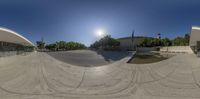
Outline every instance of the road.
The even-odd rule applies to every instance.
[[[0,99],[200,99],[200,59],[192,54],[179,54],[166,60],[157,63],[147,64],[127,64],[126,62],[131,57],[126,57],[118,61],[103,66],[93,67],[85,67],[77,66],[60,61],[56,59],[45,53],[35,52],[25,56],[13,56],[4,58],[0,58]]]

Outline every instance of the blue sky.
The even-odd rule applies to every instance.
[[[157,33],[161,33],[161,37],[166,37],[173,38],[177,36],[182,36],[186,33],[190,33],[191,29],[191,26],[200,26],[200,0],[0,0],[0,26],[8,28],[20,33],[35,43],[35,41],[40,40],[42,36],[47,43],[52,43],[56,41],[62,40],[69,41],[77,41],[89,45],[99,38],[95,34],[96,29],[104,29],[106,32],[108,34],[115,38],[130,36],[133,29],[135,30],[135,35],[142,36],[149,36],[154,37]]]

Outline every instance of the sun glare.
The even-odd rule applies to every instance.
[[[96,32],[97,36],[101,37],[105,35],[105,31],[101,29],[98,29]]]

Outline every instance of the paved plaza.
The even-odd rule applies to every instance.
[[[198,58],[193,54],[178,54],[166,60],[160,62],[149,64],[129,64],[125,63],[130,59],[130,55],[112,63],[101,66],[95,67],[90,67],[76,66],[56,59],[47,54],[48,53],[34,52],[28,55],[9,56],[11,57],[0,58],[0,99],[200,99],[200,58]]]
[[[74,65],[88,67],[100,66],[109,64],[117,61],[125,57],[130,54],[131,53],[129,53],[125,51],[101,51],[85,50],[76,50],[72,51],[67,51],[51,52],[47,52],[47,54],[48,54],[56,59],[60,60],[60,61],[68,63]]]

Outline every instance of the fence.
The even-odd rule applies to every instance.
[[[158,48],[156,47],[137,47],[137,50],[136,48],[137,52],[147,52],[154,51],[158,51]]]

